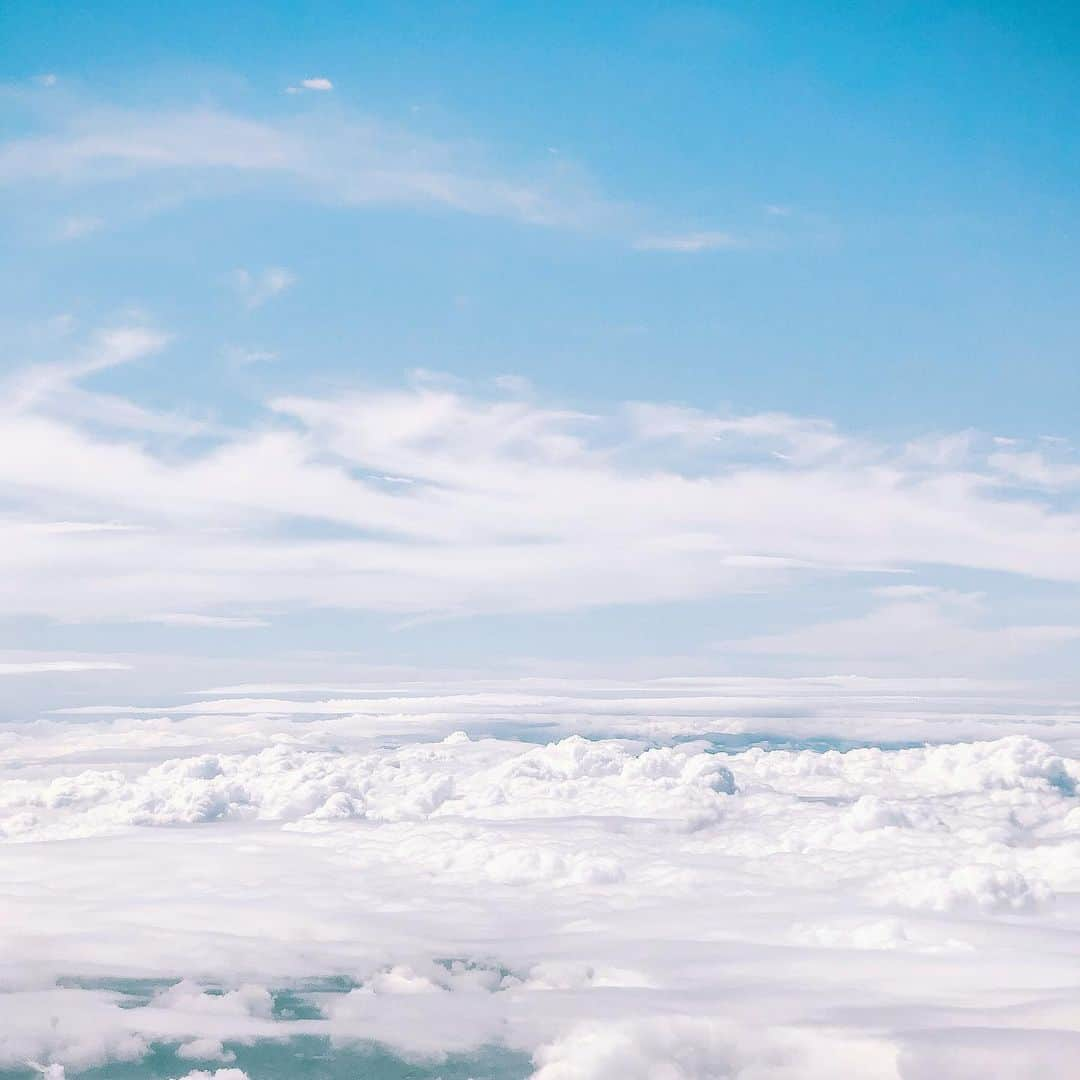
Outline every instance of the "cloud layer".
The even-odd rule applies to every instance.
[[[597,686],[539,715],[519,706],[518,726],[535,734],[580,725],[579,711],[591,696],[620,737],[491,738],[476,730],[516,705],[457,693],[367,700],[366,712],[269,713],[239,699],[228,716],[208,702],[166,717],[41,722],[0,727],[0,838],[8,874],[0,898],[0,1070],[34,1060],[57,1077],[112,1062],[175,1059],[174,1075],[257,1076],[248,1053],[371,1054],[373,1043],[439,1075],[439,1062],[475,1060],[472,1074],[574,1080],[833,1077],[841,1059],[860,1077],[900,1080],[967,1077],[972,1060],[988,1078],[1016,1077],[1031,1062],[1061,1073],[1070,1062],[1080,857],[1079,760],[1028,734],[925,746],[830,749],[761,744],[716,754],[714,737],[664,745],[637,736],[673,705],[640,695],[636,709]],[[678,694],[704,717],[714,708],[691,681]],[[1043,732],[1076,746],[1064,717]],[[992,1038],[994,1059],[968,1052]]]
[[[103,330],[68,361],[34,367],[9,378],[0,436],[17,451],[0,461],[0,490],[5,500],[2,598],[7,612],[67,619],[119,619],[243,627],[309,608],[328,607],[416,616],[573,610],[614,604],[672,602],[780,587],[817,578],[867,582],[870,613],[789,635],[723,645],[749,655],[796,653],[881,662],[915,648],[985,665],[1074,641],[1076,625],[1004,622],[975,594],[902,582],[895,575],[934,574],[942,567],[1072,584],[1080,581],[1080,521],[1073,491],[1027,485],[1002,464],[998,443],[971,434],[891,445],[848,435],[825,420],[772,413],[720,414],[674,405],[630,402],[601,415],[538,402],[527,386],[505,381],[491,392],[422,378],[398,390],[346,390],[326,397],[278,395],[244,426],[219,430],[84,388],[84,382],[104,369],[160,357],[170,338],[156,329],[134,325]]]

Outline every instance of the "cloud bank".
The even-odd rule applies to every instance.
[[[116,1062],[175,1061],[172,1075],[255,1076],[266,1054],[391,1054],[414,1070],[554,1080],[724,1076],[777,1080],[834,1077],[838,1059],[860,1077],[909,1080],[980,1075],[1006,1080],[1034,1063],[1064,1075],[1071,1060],[1080,857],[1079,760],[1052,743],[1024,734],[995,737],[990,717],[976,742],[827,749],[765,741],[719,753],[714,739],[659,743],[642,735],[672,706],[638,690],[636,711],[600,686],[517,718],[548,742],[478,731],[501,711],[516,715],[523,700],[454,694],[368,699],[365,713],[269,714],[241,700],[227,719],[211,707],[165,716],[6,725],[0,728],[0,834],[9,884],[0,897],[0,1070],[34,1061],[57,1077]],[[551,718],[572,729],[588,699],[604,707],[618,737],[551,736]],[[678,690],[699,733],[714,706],[691,680]],[[1061,717],[1042,730],[1076,748],[1074,724]],[[992,1041],[995,1057],[968,1052]]]

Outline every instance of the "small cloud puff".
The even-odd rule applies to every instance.
[[[225,1049],[220,1040],[212,1038],[196,1038],[179,1046],[176,1052],[178,1058],[183,1060],[212,1061],[219,1061],[229,1063],[235,1060],[235,1054],[231,1051]]]
[[[195,1070],[185,1075],[179,1080],[249,1080],[248,1074],[237,1068],[224,1068],[211,1072],[203,1070]]]
[[[321,92],[328,92],[333,90],[333,84],[330,79],[323,77],[314,77],[304,79],[297,85],[292,85],[286,88],[286,93],[293,94],[301,93],[306,90]]]
[[[104,224],[103,220],[99,217],[87,215],[88,216],[69,216],[60,225],[57,231],[58,238],[65,240],[74,240],[82,238],[100,230]]]
[[[42,1065],[36,1062],[30,1061],[26,1064],[46,1080],[65,1080],[66,1072],[64,1066],[61,1064],[54,1063],[46,1065]]]
[[[229,346],[224,351],[225,360],[231,365],[237,367],[244,367],[273,361],[277,359],[277,353],[265,349],[255,348],[247,348],[240,346]]]
[[[245,268],[238,268],[231,275],[231,284],[248,309],[254,309],[261,306],[271,299],[279,295],[294,284],[297,278],[290,270],[280,267],[269,267],[257,272],[253,272]]]

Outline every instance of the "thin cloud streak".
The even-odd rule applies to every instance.
[[[469,214],[506,218],[527,224],[578,227],[614,219],[620,212],[571,167],[546,165],[532,176],[513,178],[483,164],[476,147],[420,135],[359,114],[301,115],[270,121],[255,119],[213,107],[163,109],[72,108],[53,132],[8,140],[0,146],[0,184],[102,185],[156,177],[213,177],[225,189],[246,175],[282,182],[304,197],[344,205],[387,204],[434,205]]]
[[[115,662],[81,661],[36,661],[19,663],[0,663],[0,676],[69,673],[100,671],[123,671],[132,670],[131,665]]]
[[[704,231],[691,233],[645,236],[636,241],[634,246],[639,250],[690,254],[718,250],[735,250],[746,246],[746,242],[731,233],[718,231]]]

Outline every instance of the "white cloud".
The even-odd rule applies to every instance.
[[[134,328],[102,335],[75,360],[15,376],[0,437],[19,452],[0,458],[0,488],[12,513],[0,553],[0,597],[6,610],[81,619],[145,618],[171,612],[213,617],[223,610],[292,611],[322,606],[416,615],[573,609],[615,603],[673,601],[783,585],[797,575],[948,566],[1071,582],[1080,580],[1077,515],[1048,502],[1040,488],[1000,499],[997,474],[974,456],[957,466],[952,456],[912,459],[908,448],[853,439],[825,421],[770,413],[736,416],[644,402],[596,416],[543,405],[528,388],[504,381],[494,399],[470,393],[465,387],[424,381],[404,390],[276,398],[244,428],[200,430],[208,436],[188,450],[155,440],[184,429],[181,420],[119,409],[79,409],[75,380],[162,347],[164,335]],[[944,619],[940,601],[918,607],[893,604],[881,618],[910,620],[910,637],[919,637],[920,618]],[[1053,645],[1066,631],[1037,626],[1011,635],[1012,647]],[[85,522],[122,522],[129,528],[105,532],[41,531],[70,516]],[[941,640],[989,647],[987,633],[974,623]]]
[[[558,738],[546,744],[438,731],[451,723],[482,728],[496,711],[519,715],[510,697],[451,717],[463,694],[451,691],[404,720],[393,698],[368,699],[362,714],[287,718],[252,705],[249,713],[0,724],[0,841],[10,879],[0,934],[6,968],[0,1068],[21,1068],[27,1058],[70,1071],[144,1060],[153,1047],[174,1047],[184,1063],[227,1062],[229,1043],[272,1057],[276,1050],[340,1055],[370,1040],[412,1061],[498,1045],[530,1058],[542,1080],[622,1080],[626,1078],[832,1080],[840,1060],[853,1076],[898,1080],[914,1044],[925,1077],[976,1029],[994,1026],[1006,1041],[1001,1070],[980,1059],[980,1076],[1012,1080],[1030,1032],[1067,1030],[1076,1009],[1075,956],[1079,761],[1043,739],[1015,736],[896,749],[869,746],[844,752],[758,746],[717,754],[705,740],[656,747],[654,684],[639,687],[638,714],[618,720],[626,737]],[[951,685],[921,696],[916,683],[788,680],[789,704],[828,705],[838,735],[869,699],[877,721],[913,707],[951,740],[970,706]],[[778,682],[732,681],[731,716],[774,704]],[[679,684],[700,735],[710,727],[699,681]],[[99,976],[119,969],[162,982],[126,991]],[[1068,716],[1041,725],[1039,732],[1077,746]],[[603,706],[613,688],[581,684],[575,690]],[[561,723],[578,726],[577,699],[562,699]],[[982,734],[995,733],[999,718],[983,717]],[[298,931],[296,896],[309,899]]]
[[[168,200],[183,197],[183,181],[190,178],[192,194],[202,194],[213,181],[224,191],[232,190],[236,176],[257,175],[268,183],[278,182],[288,193],[349,206],[383,203],[413,205],[433,204],[466,213],[500,217],[538,225],[579,226],[617,217],[616,209],[592,192],[589,182],[569,165],[554,169],[547,162],[519,180],[489,168],[475,148],[463,143],[416,134],[361,115],[301,116],[265,122],[211,107],[172,110],[97,108],[74,109],[62,116],[60,125],[49,133],[13,138],[0,144],[0,184],[104,185],[163,178],[169,181]]]
[[[0,382],[3,399],[0,410],[19,411],[39,406],[69,392],[74,383],[97,372],[141,360],[162,350],[169,342],[169,336],[146,326],[130,325],[104,329],[95,334],[89,343],[77,352],[72,361],[36,365],[15,374]]]
[[[66,660],[64,661],[35,661],[8,663],[0,662],[0,676],[9,675],[23,675],[84,672],[89,671],[112,671],[131,670],[131,665],[123,663],[100,661],[78,660]]]
[[[1039,450],[1018,451],[1000,451],[989,456],[988,464],[1011,482],[1024,486],[1044,488],[1053,491],[1080,488],[1080,465],[1074,460],[1053,460]]]
[[[315,77],[303,79],[298,86],[291,86],[287,87],[287,93],[294,94],[304,90],[308,90],[320,92],[327,92],[333,90],[333,83],[328,79],[324,77]]]
[[[5,523],[8,528],[26,533],[30,535],[39,534],[58,534],[73,533],[129,531],[135,527],[117,522],[75,521],[28,521],[9,520]]]
[[[744,460],[756,450],[781,459],[804,464],[850,454],[866,456],[867,448],[840,434],[830,421],[772,412],[740,416],[719,416],[683,406],[632,403],[627,411],[639,435],[648,440],[680,440],[700,449],[712,441],[721,453],[726,447]]]
[[[188,613],[163,613],[144,616],[141,621],[156,623],[163,625],[196,628],[242,629],[261,628],[271,625],[265,620],[258,618]]]
[[[235,270],[231,276],[231,284],[249,309],[253,309],[261,306],[295,284],[297,278],[291,271],[280,267],[269,267],[256,272],[241,268]]]
[[[277,354],[269,350],[256,348],[249,348],[238,346],[230,346],[224,350],[224,356],[230,364],[242,367],[273,361],[277,359]]]
[[[719,231],[702,231],[680,234],[662,234],[642,237],[633,244],[638,250],[683,253],[696,253],[715,250],[731,250],[745,246],[744,242],[731,233]]]
[[[183,1060],[212,1061],[230,1062],[235,1060],[235,1054],[231,1051],[225,1050],[220,1040],[208,1038],[202,1038],[192,1040],[181,1045],[177,1050],[177,1057]]]
[[[756,1080],[826,1080],[835,1075],[835,1062],[842,1059],[851,1075],[867,1080],[899,1080],[895,1064],[895,1050],[883,1043],[806,1038],[793,1032],[756,1030],[707,1017],[688,1015],[666,1015],[625,1021],[583,1021],[554,1042],[538,1049],[533,1058],[538,1067],[531,1080]]]
[[[910,441],[905,448],[905,458],[911,465],[935,468],[950,468],[961,469],[976,461],[979,448],[979,438],[976,432],[968,430],[941,435],[930,435]]]
[[[241,1069],[229,1067],[215,1070],[211,1072],[203,1070],[196,1070],[188,1073],[180,1080],[249,1080],[248,1074]]]
[[[811,661],[816,670],[824,663],[831,668],[865,672],[899,671],[927,673],[995,669],[1038,652],[1080,640],[1080,624],[1058,625],[988,625],[983,596],[931,587],[895,586],[874,590],[885,601],[867,613],[770,635],[718,643],[718,648],[733,654],[774,656]]]
[[[514,374],[503,374],[495,377],[493,381],[495,386],[509,394],[518,397],[527,397],[533,393],[534,388],[532,382],[526,377]]]
[[[105,222],[99,217],[92,215],[67,217],[61,224],[57,234],[63,239],[68,240],[80,239],[100,230]]]

